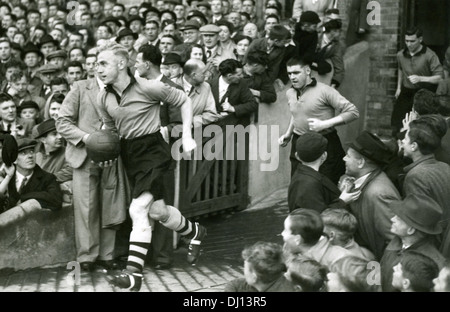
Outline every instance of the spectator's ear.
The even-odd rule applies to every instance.
[[[406,278],[404,278],[402,282],[402,290],[408,290],[410,288],[411,284],[410,280]]]
[[[335,231],[331,230],[331,232],[330,230],[328,234],[329,240],[329,242],[335,241],[333,240],[336,238],[336,234]]]

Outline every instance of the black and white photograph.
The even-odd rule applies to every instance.
[[[197,310],[242,311],[275,311],[283,305],[310,299],[316,305],[326,293],[450,292],[450,0],[0,0],[0,293],[159,293],[144,300],[174,311]],[[134,299],[114,297],[102,300],[113,309]]]

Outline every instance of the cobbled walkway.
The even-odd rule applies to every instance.
[[[283,221],[288,212],[287,201],[287,189],[282,189],[272,194],[259,203],[242,211],[211,216],[202,218],[198,221],[207,227],[208,235],[203,244],[203,253],[195,267],[190,265],[185,260],[187,252],[186,246],[181,245],[175,250],[173,267],[168,270],[155,270],[146,266],[144,270],[144,282],[139,292],[221,292],[227,282],[243,276],[243,268],[241,256],[241,252],[244,247],[258,241],[268,241],[282,243],[281,232],[283,228]],[[72,268],[67,269],[65,265],[48,268],[37,268],[14,272],[0,272],[0,292],[117,292],[121,290],[115,288],[108,283],[105,277],[105,273],[100,270],[92,272],[81,272],[79,280],[75,280]]]

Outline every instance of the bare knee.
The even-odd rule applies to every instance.
[[[165,202],[161,199],[154,202],[153,203],[150,208],[149,213],[150,218],[155,220],[162,221],[166,220],[169,216]]]
[[[151,204],[152,206],[153,201],[153,197],[150,193],[146,192],[141,194],[138,198],[133,199],[130,205],[129,213],[134,225],[139,220],[147,219],[148,221],[148,214]]]

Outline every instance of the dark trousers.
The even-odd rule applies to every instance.
[[[402,122],[405,117],[407,113],[411,112],[413,105],[414,96],[419,89],[410,89],[402,87],[400,94],[395,103],[393,109],[391,117],[391,122],[392,136],[395,138],[400,131],[402,127]]]
[[[337,185],[340,178],[345,172],[345,164],[343,160],[346,154],[343,148],[339,137],[336,130],[333,130],[332,132],[322,135],[328,140],[327,153],[327,158],[325,162],[320,167],[319,171],[326,176],[333,182]],[[291,143],[291,151],[290,155],[291,167],[291,177],[295,172],[299,162],[295,157],[296,148],[296,144],[297,140],[300,136],[294,133]]]

